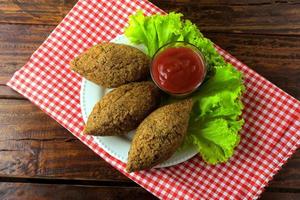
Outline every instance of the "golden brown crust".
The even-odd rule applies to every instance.
[[[119,87],[107,94],[94,106],[93,110],[88,119],[84,132],[85,134],[94,135],[98,135],[102,136],[107,135],[119,135],[124,134],[131,130],[135,129],[142,120],[158,106],[159,102],[159,91],[157,87],[151,82],[137,82],[135,83],[130,83]]]
[[[128,156],[128,161],[126,170],[130,172],[135,171],[151,168],[152,167],[171,157],[176,150],[181,144],[184,138],[187,131],[188,125],[189,117],[193,104],[191,99],[181,101],[167,105],[157,109],[153,112],[140,124],[134,137],[131,146]]]
[[[149,64],[150,60],[143,52],[136,48],[126,45],[111,43],[104,43],[93,46],[85,52],[77,57],[70,63],[71,69],[84,77],[89,80],[104,87],[110,88],[119,86],[130,82],[142,80],[146,80],[147,76],[149,73]]]

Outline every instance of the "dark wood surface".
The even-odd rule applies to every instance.
[[[15,71],[22,67],[33,52],[44,40],[76,2],[75,0],[1,0],[0,5],[0,167],[0,199],[132,199],[156,199],[156,198],[113,168],[76,139],[67,131],[23,97],[4,85]],[[152,2],[167,11],[176,11],[184,13],[186,17],[197,23],[206,36],[284,90],[300,100],[300,1],[249,0],[204,0],[200,1],[192,0],[153,0]],[[260,199],[300,199],[300,153],[298,150],[270,183]]]

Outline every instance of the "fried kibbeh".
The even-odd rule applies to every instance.
[[[167,105],[159,108],[150,114],[138,127],[136,133],[133,138],[132,143],[128,155],[128,160],[126,170],[130,172],[148,169],[164,161],[171,157],[176,150],[182,143],[186,134],[188,126],[189,118],[193,103],[191,99],[181,101]]]
[[[158,106],[160,98],[159,97],[160,93],[158,88],[151,82],[136,82],[134,83],[130,83],[119,87],[104,96],[94,107],[91,114],[89,115],[87,123],[84,130],[84,134],[93,135],[104,136],[121,135],[126,133],[136,128],[146,116],[147,116]]]
[[[85,52],[77,57],[70,63],[71,69],[84,77],[89,80],[95,83],[104,87],[109,88],[117,87],[124,84],[131,82],[137,81],[146,80],[147,76],[149,73],[149,67],[150,59],[143,52],[136,48],[126,45],[111,43],[104,43],[93,46]]]

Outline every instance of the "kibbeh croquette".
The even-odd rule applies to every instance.
[[[144,118],[152,112],[159,104],[160,97],[160,93],[157,87],[151,82],[138,82],[134,83],[130,83],[119,87],[104,96],[94,107],[92,112],[89,116],[84,132],[85,134],[92,135],[104,136],[119,135],[127,133],[132,130],[136,128]]]
[[[157,109],[148,116],[144,120],[138,127],[133,139],[128,155],[128,160],[126,170],[130,172],[141,170],[148,169],[158,164],[171,157],[176,150],[182,143],[186,134],[188,126],[189,118],[193,103],[191,99],[185,100],[170,104]]]
[[[117,87],[124,84],[135,81],[146,80],[149,73],[149,67],[150,59],[143,52],[136,48],[127,45],[111,43],[102,43],[92,47],[77,57],[70,63],[71,69],[84,77],[89,80],[104,87],[109,88]]]

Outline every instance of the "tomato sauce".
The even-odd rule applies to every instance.
[[[154,58],[152,62],[151,74],[153,79],[160,88],[165,91],[170,93],[177,94],[183,94],[188,93],[196,89],[202,82],[205,77],[206,72],[205,65],[204,61],[201,55],[194,50],[190,48],[186,47],[169,47],[158,53]]]

